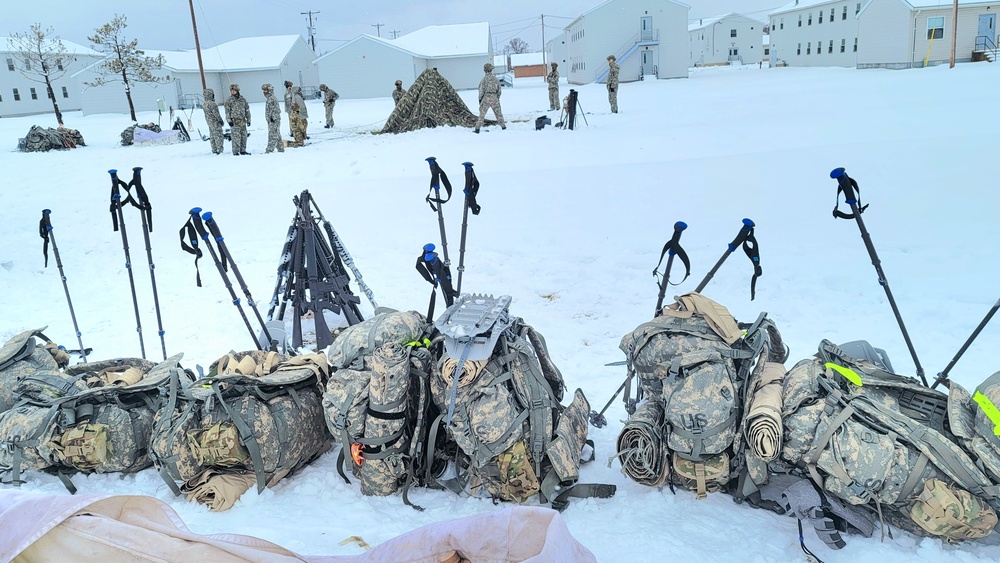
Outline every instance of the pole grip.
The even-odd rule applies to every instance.
[[[735,251],[739,246],[745,242],[750,233],[755,226],[755,224],[750,218],[745,218],[742,220],[743,226],[732,242],[728,245],[728,251],[731,253]]]
[[[196,207],[191,209],[189,213],[193,224],[198,234],[203,239],[207,241],[208,235],[201,218],[202,208]]]
[[[844,191],[845,199],[848,203],[856,203],[857,197],[854,186],[857,184],[847,175],[845,168],[839,167],[831,171],[830,176],[832,179],[836,179],[840,188]]]
[[[202,215],[205,224],[209,230],[216,241],[221,242],[224,240],[219,230],[218,226],[213,217],[212,212],[204,212]]]

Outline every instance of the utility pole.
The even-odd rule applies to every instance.
[[[198,63],[201,82],[204,91],[207,87],[204,71],[198,35],[196,24],[195,13],[193,5],[193,0],[189,0],[190,11],[191,15]]]
[[[952,13],[953,17],[952,28],[950,52],[950,59],[949,68],[954,68],[956,57],[956,42],[957,30],[958,8],[958,0],[954,0]]]
[[[370,26],[378,28],[377,29],[377,36],[380,37],[381,37],[380,32],[380,28],[384,26],[386,24],[382,23],[376,23],[378,24],[373,24]]]
[[[309,33],[310,41],[313,52],[316,53],[315,38],[315,30],[312,18],[313,14],[319,14],[319,11],[309,11],[305,12],[301,12],[300,15],[308,15],[309,21],[308,31]]]
[[[397,35],[401,32],[398,30],[393,30],[391,31],[392,35],[392,39],[395,39],[399,36]]]
[[[542,42],[543,62],[543,67],[547,69],[546,51],[545,34],[544,13],[541,16],[541,38]]]

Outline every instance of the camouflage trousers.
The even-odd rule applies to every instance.
[[[265,153],[272,153],[276,148],[278,152],[284,152],[284,145],[280,131],[280,119],[273,122],[268,122],[268,139]]]
[[[330,128],[334,126],[334,120],[333,116],[334,104],[330,104],[325,106],[325,111],[326,127]]]
[[[221,154],[224,149],[224,137],[221,125],[213,126],[209,125],[209,136],[212,152],[215,154]]]
[[[306,120],[301,118],[296,114],[292,113],[291,122],[292,135],[294,139],[294,143],[290,143],[289,146],[297,146],[299,147],[304,146],[306,135]]]
[[[234,124],[231,128],[230,134],[231,138],[232,152],[234,155],[238,155],[246,151],[247,133],[247,129],[245,124]]]
[[[608,90],[609,101],[612,113],[618,113],[617,94],[617,87],[613,88],[609,87]]]
[[[501,109],[499,98],[499,96],[492,94],[486,94],[480,102],[479,115],[476,125],[477,129],[481,128],[484,123],[487,110],[492,109],[497,121],[502,128],[505,128],[505,121]]]
[[[548,91],[550,110],[561,110],[561,103],[559,99],[559,88],[549,88]]]

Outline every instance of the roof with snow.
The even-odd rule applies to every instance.
[[[67,40],[63,40],[57,37],[54,39],[59,39],[68,53],[76,55],[94,56],[95,57],[103,58],[105,55],[89,48]],[[9,42],[12,38],[8,36],[0,36],[0,52],[9,52]]]
[[[802,9],[831,4],[840,4],[843,0],[793,0],[793,1],[775,10],[768,13],[769,16],[790,12],[798,11]],[[953,0],[898,0],[903,4],[908,6],[912,9],[945,8],[949,8],[954,6]],[[996,3],[988,0],[958,0],[958,5],[991,5]],[[863,9],[866,9],[870,3],[866,3]]]
[[[490,28],[488,23],[484,22],[475,23],[428,26],[390,41],[389,44],[428,58],[435,58],[465,56],[475,56],[488,54],[490,46]]]
[[[697,22],[689,24],[688,31],[695,31],[695,30],[708,28],[716,23],[733,16],[740,17],[759,22],[764,25],[767,22],[739,13],[731,12],[724,15],[707,18],[699,18]]]
[[[206,72],[236,71],[245,70],[267,70],[279,68],[297,41],[304,41],[298,34],[278,36],[248,37],[227,42],[214,47],[201,49],[202,64]],[[162,55],[166,61],[165,66],[176,71],[198,71],[197,51],[193,50],[175,51],[158,51],[146,49],[144,54],[151,57]]]
[[[608,4],[615,2],[617,0],[607,0],[599,4],[590,9],[585,11],[582,13],[568,24],[567,24],[566,28],[570,27],[586,16]],[[690,9],[689,5],[679,1],[675,0],[667,0],[682,7]]]

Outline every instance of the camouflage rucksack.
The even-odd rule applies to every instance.
[[[952,396],[923,386],[917,380],[892,373],[866,359],[853,358],[832,342],[823,341],[815,358],[800,361],[785,375],[783,392],[785,437],[781,460],[789,470],[811,480],[823,490],[851,504],[868,508],[881,520],[920,535],[935,535],[952,542],[987,536],[998,521],[995,511],[1000,508],[1000,488],[983,469],[989,466],[989,445],[976,461],[962,446],[963,441],[975,451],[974,410],[966,392],[952,382]]]
[[[41,373],[55,373],[68,363],[68,355],[42,334],[43,329],[25,331],[12,337],[0,349],[0,413],[10,409],[15,403],[14,390],[19,381],[30,375]],[[46,342],[44,347],[40,341]]]
[[[638,406],[619,437],[618,449],[623,472],[638,482],[653,486],[665,483],[696,491],[700,499],[710,492],[725,490],[728,483],[745,470],[744,441],[740,431],[745,409],[752,391],[752,368],[762,365],[770,353],[780,363],[785,352],[779,342],[768,343],[771,338],[777,338],[777,332],[763,314],[745,333],[725,307],[697,293],[690,293],[680,297],[653,320],[642,324],[622,339],[620,347],[625,354],[630,377],[639,378]],[[639,444],[631,443],[638,437]]]
[[[324,412],[329,430],[341,447],[337,465],[338,472],[349,483],[343,465],[349,465],[351,473],[359,479],[361,492],[366,495],[389,496],[403,486],[403,500],[409,505],[408,490],[421,474],[417,466],[422,460],[423,444],[426,439],[427,416],[430,400],[427,385],[432,357],[426,337],[431,328],[418,312],[383,311],[371,318],[345,329],[328,348],[332,372],[323,397]]]
[[[20,483],[22,470],[42,470],[59,475],[69,490],[75,490],[68,477],[74,473],[138,472],[150,465],[148,447],[154,413],[158,409],[163,384],[177,371],[189,377],[178,365],[181,354],[155,365],[144,360],[121,359],[81,364],[63,372],[42,372],[23,377],[15,391],[18,403],[0,417],[0,470],[11,475],[10,482]],[[128,378],[118,377],[128,372]]]
[[[211,366],[208,377],[190,382],[174,377],[169,380],[166,397],[155,417],[151,441],[151,458],[160,475],[173,492],[179,495],[183,484],[195,481],[206,471],[252,473],[259,492],[309,463],[329,449],[329,439],[323,420],[320,393],[328,371],[325,354],[313,354],[286,358],[275,353],[255,351],[228,354]]]
[[[563,376],[551,360],[544,338],[521,319],[508,315],[509,296],[495,298],[468,294],[462,296],[434,323],[446,338],[446,350],[434,365],[430,387],[438,415],[428,434],[438,445],[428,445],[428,455],[450,462],[443,474],[427,476],[428,484],[446,487],[454,491],[506,501],[523,502],[535,494],[559,511],[566,507],[570,497],[611,497],[615,491],[614,485],[578,484],[579,468],[585,445],[590,447],[589,461],[594,458],[592,441],[587,439],[589,404],[582,391],[577,388],[568,407],[561,404],[565,387]],[[429,473],[441,465],[430,461],[424,465]],[[446,440],[439,436],[438,426],[444,429]]]

